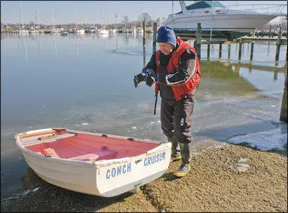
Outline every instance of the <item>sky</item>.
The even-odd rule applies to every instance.
[[[88,23],[94,24],[97,23],[102,24],[121,23],[124,16],[127,16],[129,21],[137,21],[140,14],[146,12],[151,16],[152,20],[156,20],[159,17],[167,18],[169,14],[181,11],[179,1],[174,1],[168,0],[170,1],[1,1],[1,23],[30,23],[31,21],[43,24],[60,24],[75,23],[77,20],[77,24]],[[219,1],[225,5],[239,5],[237,6],[256,4],[287,4],[287,2],[285,1]],[[195,2],[193,1],[185,1],[186,6]],[[287,8],[281,12],[287,13]],[[38,14],[38,18],[35,20],[36,14]],[[248,8],[243,6],[243,8]]]

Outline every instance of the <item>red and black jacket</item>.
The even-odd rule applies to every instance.
[[[158,90],[160,90],[160,94],[162,98],[179,101],[184,96],[193,92],[199,83],[200,83],[201,73],[199,61],[196,51],[193,47],[183,41],[179,38],[177,38],[177,46],[173,52],[170,55],[166,56],[159,50],[152,56],[150,61],[146,67],[154,70],[158,77],[158,80],[155,84],[155,93],[158,93]],[[170,85],[165,81],[165,76],[170,74],[175,74],[176,83]]]

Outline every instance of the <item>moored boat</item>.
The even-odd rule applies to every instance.
[[[239,37],[249,33],[250,32],[261,27],[278,16],[287,16],[287,13],[278,12],[288,6],[284,4],[266,5],[260,4],[260,9],[255,8],[255,4],[252,5],[226,6],[217,1],[197,1],[187,7],[184,1],[180,1],[181,11],[177,13],[170,14],[167,19],[166,24],[167,25],[173,28],[176,34],[192,34],[197,31],[197,23],[201,23],[202,31],[202,36],[210,36],[212,33],[218,37],[233,38]],[[245,7],[248,6],[247,10],[240,7]]]
[[[107,34],[108,36],[109,32],[109,31],[103,28],[104,29],[99,29],[98,32],[100,34]]]
[[[61,34],[61,36],[67,36],[68,34],[68,32],[66,31],[62,31]]]
[[[54,185],[74,191],[94,195],[106,197],[112,197],[130,191],[137,191],[141,185],[144,185],[162,176],[168,168],[170,160],[171,150],[171,143],[141,139],[87,132],[58,128],[48,128],[20,133],[15,135],[16,143],[29,166],[33,169],[38,176],[44,180]]]

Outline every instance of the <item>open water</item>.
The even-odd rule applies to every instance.
[[[147,87],[144,82],[135,90],[133,83],[133,76],[139,73],[152,54],[152,35],[147,35],[146,46],[146,52],[143,52],[142,36],[118,34],[101,37],[93,34],[87,35],[72,35],[64,36],[47,34],[23,36],[2,34],[1,39],[1,199],[23,191],[21,179],[27,171],[28,167],[16,145],[14,137],[16,133],[43,128],[58,127],[95,132],[156,140],[165,140],[160,127],[160,101],[158,100],[156,117],[153,115],[154,99],[154,89]],[[223,45],[222,59],[218,58],[218,45],[211,45],[211,59],[208,63],[206,59],[207,45],[202,45],[201,55],[202,79],[195,102],[192,131],[195,141],[206,138],[224,141],[234,136],[261,131],[275,130],[279,125],[280,108],[284,86],[284,72],[287,68],[285,62],[286,46],[281,46],[280,62],[275,65],[276,44],[267,43],[255,43],[253,62],[249,61],[250,45],[243,44],[241,63],[238,63],[238,45],[231,44],[231,57],[228,61],[227,45]],[[285,145],[281,144],[277,147],[266,144],[271,149],[285,150]]]

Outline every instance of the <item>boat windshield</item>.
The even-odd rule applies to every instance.
[[[218,1],[199,1],[197,2],[192,4],[188,6],[186,6],[187,11],[188,10],[201,9],[208,8],[217,7],[226,8],[226,6],[225,6]],[[182,14],[183,12],[181,11],[177,13],[175,14]]]
[[[188,6],[186,6],[186,8],[187,10],[200,9],[214,7],[220,7],[225,8],[225,6],[218,1],[199,1],[197,2],[192,4]]]

